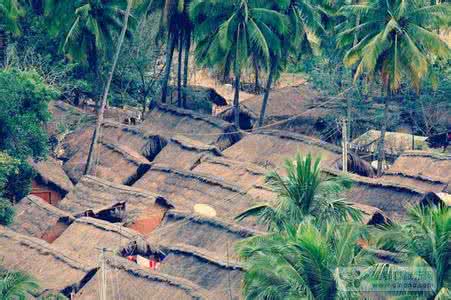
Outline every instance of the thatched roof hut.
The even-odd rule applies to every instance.
[[[107,256],[106,261],[106,266],[108,270],[106,278],[107,289],[106,290],[106,299],[154,299],[177,300],[198,300],[207,299],[208,292],[187,280],[180,278],[145,269],[123,258],[115,256]],[[101,272],[97,272],[96,274],[76,296],[77,299],[92,300],[97,300],[100,296],[99,286],[102,280],[102,276]]]
[[[115,224],[101,220],[87,217],[83,217],[78,219],[69,226],[60,237],[59,237],[51,244],[62,251],[70,251],[76,253],[77,257],[94,265],[98,263],[99,253],[99,248],[104,248],[115,253],[133,240],[143,239],[138,232],[122,226],[121,224]]]
[[[52,118],[48,124],[47,122],[46,129],[50,136],[60,134],[62,129],[72,130],[78,127],[86,126],[86,125],[95,123],[95,119],[96,117],[94,113],[90,113],[70,104],[63,101],[57,100],[59,101],[51,101],[48,107],[51,114]]]
[[[425,192],[433,191],[434,192],[440,192],[444,190],[446,186],[451,184],[451,155],[421,151],[406,151],[399,157],[383,177],[388,180],[394,180],[415,186]]]
[[[207,114],[211,114],[212,112],[213,105],[219,106],[223,106],[227,105],[226,99],[216,92],[216,90],[212,88],[200,86],[189,86],[185,88],[182,88],[182,93],[186,96],[185,108]],[[178,92],[176,86],[169,87],[170,101],[172,103],[175,105],[178,99]]]
[[[0,225],[0,260],[3,268],[10,270],[18,270],[30,274],[37,280],[41,287],[39,294],[47,290],[63,292],[67,297],[72,290],[76,290],[84,284],[92,275],[92,271],[94,267],[83,261],[73,257],[73,253],[66,251],[62,252],[46,242],[36,238],[20,234]]]
[[[10,228],[20,233],[49,241],[50,236],[61,233],[74,219],[74,217],[68,213],[57,208],[38,197],[30,195],[18,202],[15,206],[16,213],[14,221]],[[61,230],[56,230],[56,227],[60,227]],[[59,226],[56,225],[60,222]]]
[[[192,139],[200,141],[206,144],[213,145],[222,150],[237,142],[240,138],[240,134],[236,132],[236,128],[231,124],[222,120],[210,116],[164,104],[157,104],[146,116],[144,121],[140,126],[144,131],[153,134],[158,134],[165,137],[179,135],[184,135]]]
[[[194,206],[200,204],[205,204],[213,208],[219,218],[231,220],[242,211],[256,204],[256,200],[249,196],[245,190],[234,184],[226,182],[213,176],[209,176],[194,172],[181,170],[157,165],[153,165],[151,169],[138,181],[135,183],[134,187],[144,189],[163,196],[169,200],[174,207],[180,210],[194,211]]]
[[[198,165],[193,168],[193,171],[200,173],[214,176],[228,182],[233,182],[246,189],[256,184],[263,184],[265,175],[268,171],[264,168],[252,163],[239,161],[222,157],[217,157],[207,156],[202,159]]]
[[[356,203],[354,203],[353,206],[359,209],[362,213],[362,221],[364,224],[371,225],[386,225],[392,223],[392,221],[385,215],[383,211],[375,207]]]
[[[98,146],[98,163],[96,169],[96,176],[118,184],[130,185],[150,168],[150,162],[142,155],[129,147],[112,143],[100,142]],[[74,182],[78,182],[83,175],[85,170],[89,149],[87,145],[84,149],[83,147],[64,164],[64,169]]]
[[[214,146],[205,144],[199,141],[194,140],[181,136],[175,136],[169,140],[168,144],[160,151],[153,161],[152,163],[164,165],[180,169],[190,170],[197,164],[198,164],[202,157],[209,156],[221,156],[222,154],[220,150]]]
[[[158,272],[172,276],[177,276],[190,281],[208,291],[209,295],[209,299],[241,299],[241,283],[243,275],[243,269],[241,265],[232,259],[222,260],[217,257],[213,257],[201,250],[197,248],[186,245],[168,246],[157,245],[161,251],[165,254],[165,259],[162,261]]]
[[[383,211],[389,219],[396,221],[402,220],[406,213],[406,207],[410,205],[414,205],[419,203],[423,196],[423,192],[415,187],[393,181],[393,182],[386,181],[379,178],[368,178],[352,174],[348,174],[348,176],[353,182],[353,187],[342,196],[351,202],[375,207]],[[337,175],[341,173],[337,171],[329,169],[324,169],[324,172],[333,175]]]
[[[63,197],[69,192],[73,189],[73,185],[71,181],[67,175],[64,171],[61,163],[54,159],[48,156],[47,160],[37,161],[30,161],[33,168],[36,173],[35,179],[41,184],[45,185],[50,186],[54,189],[60,192]]]
[[[258,115],[253,112],[247,108],[244,104],[240,104],[239,121],[239,125],[240,129],[247,130],[252,129],[257,119]],[[216,115],[217,117],[230,123],[234,123],[234,110],[233,106],[229,106]]]
[[[125,202],[126,209],[123,221],[127,223],[139,218],[142,214],[147,212],[151,208],[158,212],[165,209],[160,204],[165,205],[166,201],[161,197],[139,189],[127,186],[112,183],[102,179],[91,176],[84,176],[71,192],[59,203],[58,207],[75,215],[82,214],[88,211],[96,211]]]
[[[210,256],[219,258],[221,260],[226,261],[227,257],[237,259],[235,252],[235,246],[237,242],[243,239],[260,233],[249,228],[241,226],[235,223],[229,222],[215,218],[210,218],[184,211],[170,210],[165,215],[165,217],[159,227],[149,235],[148,242],[152,245],[171,245],[184,244],[201,249]]]
[[[386,155],[387,155],[393,158],[397,157],[405,151],[412,150],[412,134],[395,132],[386,132],[384,146]],[[377,148],[378,142],[380,138],[380,131],[376,130],[370,130],[351,142],[351,148],[359,153],[367,153],[371,154],[377,152]],[[424,150],[430,149],[425,141],[427,137],[419,136],[413,136],[415,149]]]

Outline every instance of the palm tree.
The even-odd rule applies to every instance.
[[[236,217],[237,221],[248,217],[256,216],[259,222],[264,224],[272,231],[280,231],[285,229],[288,225],[295,226],[299,225],[307,218],[313,218],[317,224],[321,224],[327,221],[335,221],[339,222],[351,219],[360,220],[361,216],[360,211],[352,206],[351,204],[338,197],[339,193],[345,189],[350,187],[350,180],[344,177],[333,177],[324,175],[321,171],[320,166],[320,157],[314,161],[310,153],[304,158],[297,154],[294,162],[289,160],[285,161],[284,171],[287,175],[283,176],[276,172],[271,172],[267,177],[267,182],[272,189],[278,196],[276,203],[266,203],[258,205],[247,210]]]
[[[233,103],[235,125],[239,128],[239,107],[240,79],[242,70],[246,67],[251,56],[258,56],[265,66],[269,66],[271,55],[272,42],[278,40],[277,35],[286,31],[285,17],[280,13],[264,6],[261,1],[253,0],[211,1],[194,0],[190,8],[191,19],[195,27],[194,31],[197,43],[196,48],[196,59],[201,65],[221,67],[227,75],[232,68],[235,79],[234,85],[235,91]]]
[[[28,299],[30,293],[35,292],[39,287],[39,285],[35,279],[29,275],[21,272],[12,272],[4,270],[0,270],[0,298],[5,300]]]
[[[62,1],[50,0],[46,2],[45,10],[46,15],[50,21],[50,31],[56,34],[62,29],[67,31],[64,42],[63,49],[69,58],[88,66],[94,78],[95,92],[98,104],[100,106],[100,97],[103,85],[101,80],[100,67],[104,59],[112,54],[113,32],[121,32],[123,17],[125,13],[124,9],[127,3],[127,0],[102,0]],[[130,36],[130,31],[127,31],[127,36]]]
[[[440,58],[449,58],[450,50],[433,29],[443,26],[449,26],[451,11],[451,6],[447,4],[437,4],[431,5],[426,1],[384,0],[369,0],[365,3],[345,6],[342,10],[349,20],[353,19],[356,15],[360,15],[360,24],[342,32],[339,37],[339,46],[344,46],[353,42],[356,35],[362,38],[347,52],[344,58],[344,63],[348,66],[356,66],[354,81],[364,74],[371,78],[378,75],[382,84],[384,103],[384,118],[378,145],[378,174],[382,175],[382,164],[385,154],[384,150],[385,134],[387,128],[388,110],[389,102],[398,91],[402,80],[407,77],[415,89],[419,90],[423,79],[428,75],[430,65]]]
[[[272,299],[276,300],[289,299],[358,299],[356,295],[350,292],[346,292],[346,288],[352,288],[358,285],[359,277],[348,271],[361,267],[374,264],[374,259],[357,245],[364,233],[360,227],[354,224],[341,224],[327,225],[319,229],[313,223],[307,222],[297,227],[290,226],[287,231],[279,233],[272,233],[268,235],[252,237],[240,242],[238,249],[246,270],[243,282],[245,299]]]
[[[18,22],[19,17],[23,16],[23,11],[20,4],[20,0],[0,0],[0,67],[3,67],[6,63],[7,36],[7,32],[9,32],[16,35],[20,33],[20,30]]]
[[[405,222],[401,224],[394,224],[390,225],[383,231],[376,244],[382,249],[391,251],[397,254],[396,258],[400,261],[399,265],[381,263],[374,266],[373,273],[385,274],[386,278],[390,279],[391,274],[398,274],[409,273],[407,278],[414,278],[415,273],[422,272],[429,275],[427,278],[421,277],[418,280],[430,280],[435,279],[435,288],[424,291],[419,291],[420,295],[407,291],[411,296],[421,296],[425,299],[448,299],[451,295],[450,287],[451,281],[451,210],[445,206],[426,208],[420,206],[409,208]]]
[[[284,0],[286,1],[270,2],[272,8],[286,15],[290,23],[290,31],[279,37],[282,41],[271,41],[271,60],[268,77],[263,98],[258,125],[263,126],[266,108],[270,92],[273,82],[280,74],[282,67],[286,64],[289,54],[294,53],[297,57],[300,51],[310,48],[318,48],[318,39],[315,33],[320,29],[322,29],[321,20],[318,7],[314,3],[309,0]]]

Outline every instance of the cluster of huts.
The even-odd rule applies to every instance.
[[[100,154],[97,163],[96,176],[83,176],[93,126],[89,123],[64,137],[60,147],[58,160],[51,159],[33,164],[37,174],[33,194],[17,202],[15,223],[10,228],[0,227],[0,261],[3,268],[28,272],[39,281],[41,288],[33,297],[52,292],[59,292],[74,299],[204,299],[241,299],[241,283],[243,268],[235,251],[235,243],[247,237],[264,234],[263,229],[252,219],[237,223],[234,218],[244,210],[258,203],[275,201],[276,196],[265,184],[265,174],[270,170],[281,167],[285,159],[292,159],[297,153],[321,156],[325,176],[340,175],[341,148],[304,135],[270,129],[249,133],[238,132],[231,123],[207,115],[158,103],[138,125],[125,125],[120,122],[106,120],[98,150]],[[424,201],[447,201],[451,179],[451,156],[414,151],[403,153],[384,177],[375,179],[370,165],[351,153],[349,158],[354,186],[345,194],[365,215],[364,222],[372,225],[402,219],[406,212],[406,206]],[[156,265],[143,266],[130,259],[138,257],[158,261]]]

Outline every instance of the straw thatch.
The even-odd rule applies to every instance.
[[[446,206],[450,207],[451,205],[451,194],[443,192],[440,193],[430,192],[426,194],[425,194],[423,198],[420,202],[420,205],[425,206],[435,205],[436,206]]]
[[[77,257],[94,265],[98,263],[99,255],[99,248],[104,248],[114,253],[126,245],[132,240],[136,240],[141,238],[138,232],[122,226],[121,224],[116,224],[88,217],[84,217],[78,219],[69,226],[60,237],[55,240],[52,245],[64,252],[67,251],[71,251],[77,254]]]
[[[153,165],[151,169],[133,186],[144,189],[163,196],[171,202],[175,208],[182,210],[193,211],[196,204],[206,204],[210,206],[217,212],[217,216],[224,219],[231,220],[244,210],[256,204],[256,200],[247,195],[245,190],[234,184],[225,182],[218,178],[188,171],[180,170],[163,166]],[[249,224],[253,223],[249,219]]]
[[[340,159],[340,150],[336,147],[330,144],[309,137],[291,133],[275,131],[267,131],[259,133],[247,135],[239,142],[224,151],[224,155],[237,160],[251,162],[267,168],[276,168],[282,165],[286,159],[293,159],[297,152],[303,155],[310,153],[316,157],[321,156],[323,165],[330,166],[335,165],[335,162]]]
[[[388,170],[384,176],[384,178],[396,178],[397,181],[413,185],[426,192],[432,191],[437,192],[443,191],[447,185],[451,184],[451,155],[419,151],[406,151],[396,160],[392,167]]]
[[[143,156],[129,147],[105,142],[100,142],[98,146],[98,161],[96,169],[96,176],[115,183],[128,185],[132,183],[150,168],[150,162]],[[88,145],[84,148],[82,148],[64,164],[64,169],[74,182],[78,182],[83,175],[85,170],[89,149]]]
[[[245,189],[249,188],[254,185],[260,183],[260,184],[264,183],[264,178],[267,170],[259,166],[254,164],[221,157],[216,157],[208,156],[203,158],[199,164],[192,169],[196,172],[209,175],[213,175],[227,182],[233,182]]]
[[[47,185],[60,192],[64,196],[73,189],[73,185],[66,173],[64,171],[60,162],[48,156],[47,160],[39,161],[31,161],[31,164],[36,173],[35,179],[42,184]]]
[[[46,129],[50,136],[60,134],[64,130],[72,130],[80,126],[84,126],[95,123],[95,114],[84,111],[75,106],[69,104],[63,101],[50,101],[48,108],[53,118],[46,124]]]
[[[348,176],[353,182],[353,187],[342,195],[350,202],[372,206],[382,210],[386,215],[389,218],[396,221],[402,220],[406,213],[406,206],[418,204],[423,195],[422,191],[413,186],[406,185],[402,183],[393,182],[382,180],[379,178],[368,178],[352,174],[348,174]],[[331,169],[324,169],[323,171],[332,175],[338,175],[341,173]]]
[[[177,300],[195,300],[207,299],[208,292],[187,280],[142,268],[134,263],[130,262],[123,258],[108,255],[106,259],[106,266],[108,271],[106,275],[107,292],[106,299],[154,299]],[[100,296],[99,286],[102,280],[102,276],[101,272],[97,272],[96,274],[76,296],[76,299],[91,300],[97,300]]]
[[[221,150],[225,149],[236,142],[240,139],[240,134],[236,132],[236,128],[231,124],[222,120],[210,116],[164,104],[157,104],[146,116],[144,121],[140,127],[146,132],[153,134],[158,134],[167,137],[178,135],[183,135],[210,145],[215,145]]]
[[[219,106],[223,106],[227,105],[226,99],[216,92],[216,90],[212,88],[200,86],[189,86],[181,90],[184,95],[186,99],[185,104],[185,108],[207,114],[211,114],[212,112],[213,105]],[[178,99],[178,94],[177,87],[171,86],[169,88],[170,102],[175,105]]]
[[[239,121],[239,125],[240,129],[247,130],[253,128],[254,125],[257,119],[257,115],[255,114],[244,105],[240,105]],[[234,123],[234,117],[235,119],[233,106],[229,106],[229,107],[223,110],[218,114],[217,113],[217,117],[230,123]]]
[[[26,236],[15,232],[0,225],[0,260],[3,268],[10,270],[18,270],[30,274],[37,280],[41,287],[40,293],[46,290],[63,291],[67,296],[72,289],[77,290],[90,276],[94,267],[83,261],[74,257],[72,253],[68,251],[62,252],[46,242],[36,238]]]
[[[32,195],[30,195],[20,200],[15,206],[16,213],[14,223],[10,226],[14,231],[38,238],[43,238],[56,226],[59,221],[62,223],[69,225],[74,219],[70,214],[57,208],[54,206],[49,204],[40,198]]]
[[[166,214],[164,220],[157,229],[150,234],[148,240],[151,245],[161,245],[159,244],[169,245],[184,244],[201,249],[211,257],[215,257],[223,261],[227,261],[227,257],[237,259],[235,248],[236,243],[241,240],[259,233],[257,231],[229,222],[224,221],[217,218],[208,218],[184,211],[170,210]]]
[[[384,213],[384,212],[379,209],[375,207],[356,203],[353,204],[354,207],[359,209],[362,213],[362,221],[364,224],[371,225],[387,225],[392,223],[392,222]]]
[[[155,163],[181,169],[191,170],[201,159],[203,157],[211,155],[214,156],[221,156],[222,154],[220,150],[214,146],[204,144],[201,142],[197,141],[181,136],[177,136],[170,139],[169,143],[160,151],[153,161]]]
[[[91,176],[84,176],[76,186],[73,191],[66,196],[58,205],[58,207],[74,214],[82,214],[89,210],[97,210],[113,206],[118,203],[125,202],[126,205],[125,222],[130,222],[137,218],[152,206],[157,210],[162,206],[159,205],[167,202],[161,197],[139,189],[113,183]]]
[[[184,278],[203,288],[209,292],[209,299],[241,299],[241,283],[243,274],[241,265],[232,259],[222,261],[215,257],[211,257],[200,249],[186,245],[179,244],[179,245],[164,246],[158,245],[160,250],[166,255],[158,271],[161,273]]]
[[[390,156],[395,157],[407,150],[412,150],[412,136],[411,134],[395,132],[386,132],[385,139],[384,147],[386,155]],[[360,152],[369,153],[377,153],[377,147],[380,136],[380,131],[374,130],[370,130],[359,137],[353,140],[351,144],[351,149],[353,149],[360,153]],[[427,137],[419,136],[414,136],[414,141],[415,149],[424,150],[429,149],[425,141]]]

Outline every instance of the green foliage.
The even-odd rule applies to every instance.
[[[297,154],[295,161],[286,160],[284,170],[287,175],[283,176],[276,172],[271,172],[267,177],[267,181],[272,189],[277,195],[277,202],[273,204],[267,203],[258,205],[247,210],[235,218],[239,220],[252,216],[256,216],[259,222],[263,223],[271,230],[282,231],[288,226],[297,226],[307,219],[312,218],[316,224],[321,225],[329,221],[345,222],[350,219],[360,220],[361,216],[360,211],[339,197],[340,192],[349,187],[351,183],[349,179],[342,177],[329,177],[321,173],[320,168],[320,158],[314,159],[310,153],[304,158]]]
[[[36,72],[32,71],[19,71],[12,69],[12,70],[0,70],[0,150],[4,151],[13,156],[23,159],[31,156],[37,158],[44,157],[47,151],[47,135],[44,127],[50,116],[48,109],[48,102],[58,96],[57,90],[48,86]]]
[[[28,299],[30,293],[36,292],[38,290],[39,286],[38,282],[31,276],[25,273],[14,271],[0,270],[0,298],[4,300],[15,300],[19,299],[21,300]]]
[[[244,277],[244,294],[247,299],[325,299],[359,299],[356,293],[346,292],[343,288],[357,287],[361,279],[357,276],[350,276],[349,269],[371,265],[374,259],[358,246],[358,241],[366,234],[361,228],[354,224],[328,225],[320,229],[307,221],[298,227],[290,227],[284,232],[252,237],[241,242],[238,246],[239,253],[244,262],[246,270]]]
[[[4,26],[8,31],[14,34],[20,34],[20,28],[18,22],[19,17],[23,16],[23,10],[21,6],[20,0],[0,0],[0,26]]]
[[[15,215],[15,210],[13,206],[9,200],[4,198],[0,197],[0,225],[7,226],[11,225],[13,223]]]
[[[393,224],[387,227],[381,233],[378,239],[377,244],[380,248],[397,253],[397,258],[401,261],[401,265],[411,267],[409,272],[414,272],[419,269],[423,268],[427,268],[433,272],[436,283],[436,290],[423,291],[419,296],[427,297],[436,296],[440,294],[449,293],[451,288],[451,210],[447,207],[428,207],[430,208],[418,207],[413,207],[408,210],[407,218],[403,224]],[[400,272],[401,266],[392,264],[385,264],[381,263],[373,266],[373,272],[380,273],[388,277],[396,271]]]
[[[398,91],[404,76],[407,76],[415,89],[419,90],[422,81],[428,74],[431,65],[439,59],[450,59],[450,50],[447,45],[434,30],[438,27],[448,26],[451,14],[451,6],[447,3],[430,5],[428,1],[378,0],[371,0],[362,4],[344,6],[342,12],[349,19],[356,14],[360,15],[360,24],[356,26],[352,25],[347,29],[341,32],[338,37],[338,47],[345,47],[353,43],[356,36],[360,38],[345,55],[344,61],[347,66],[356,66],[355,79],[365,74],[372,78],[376,75],[380,76],[384,86],[392,92]]]

